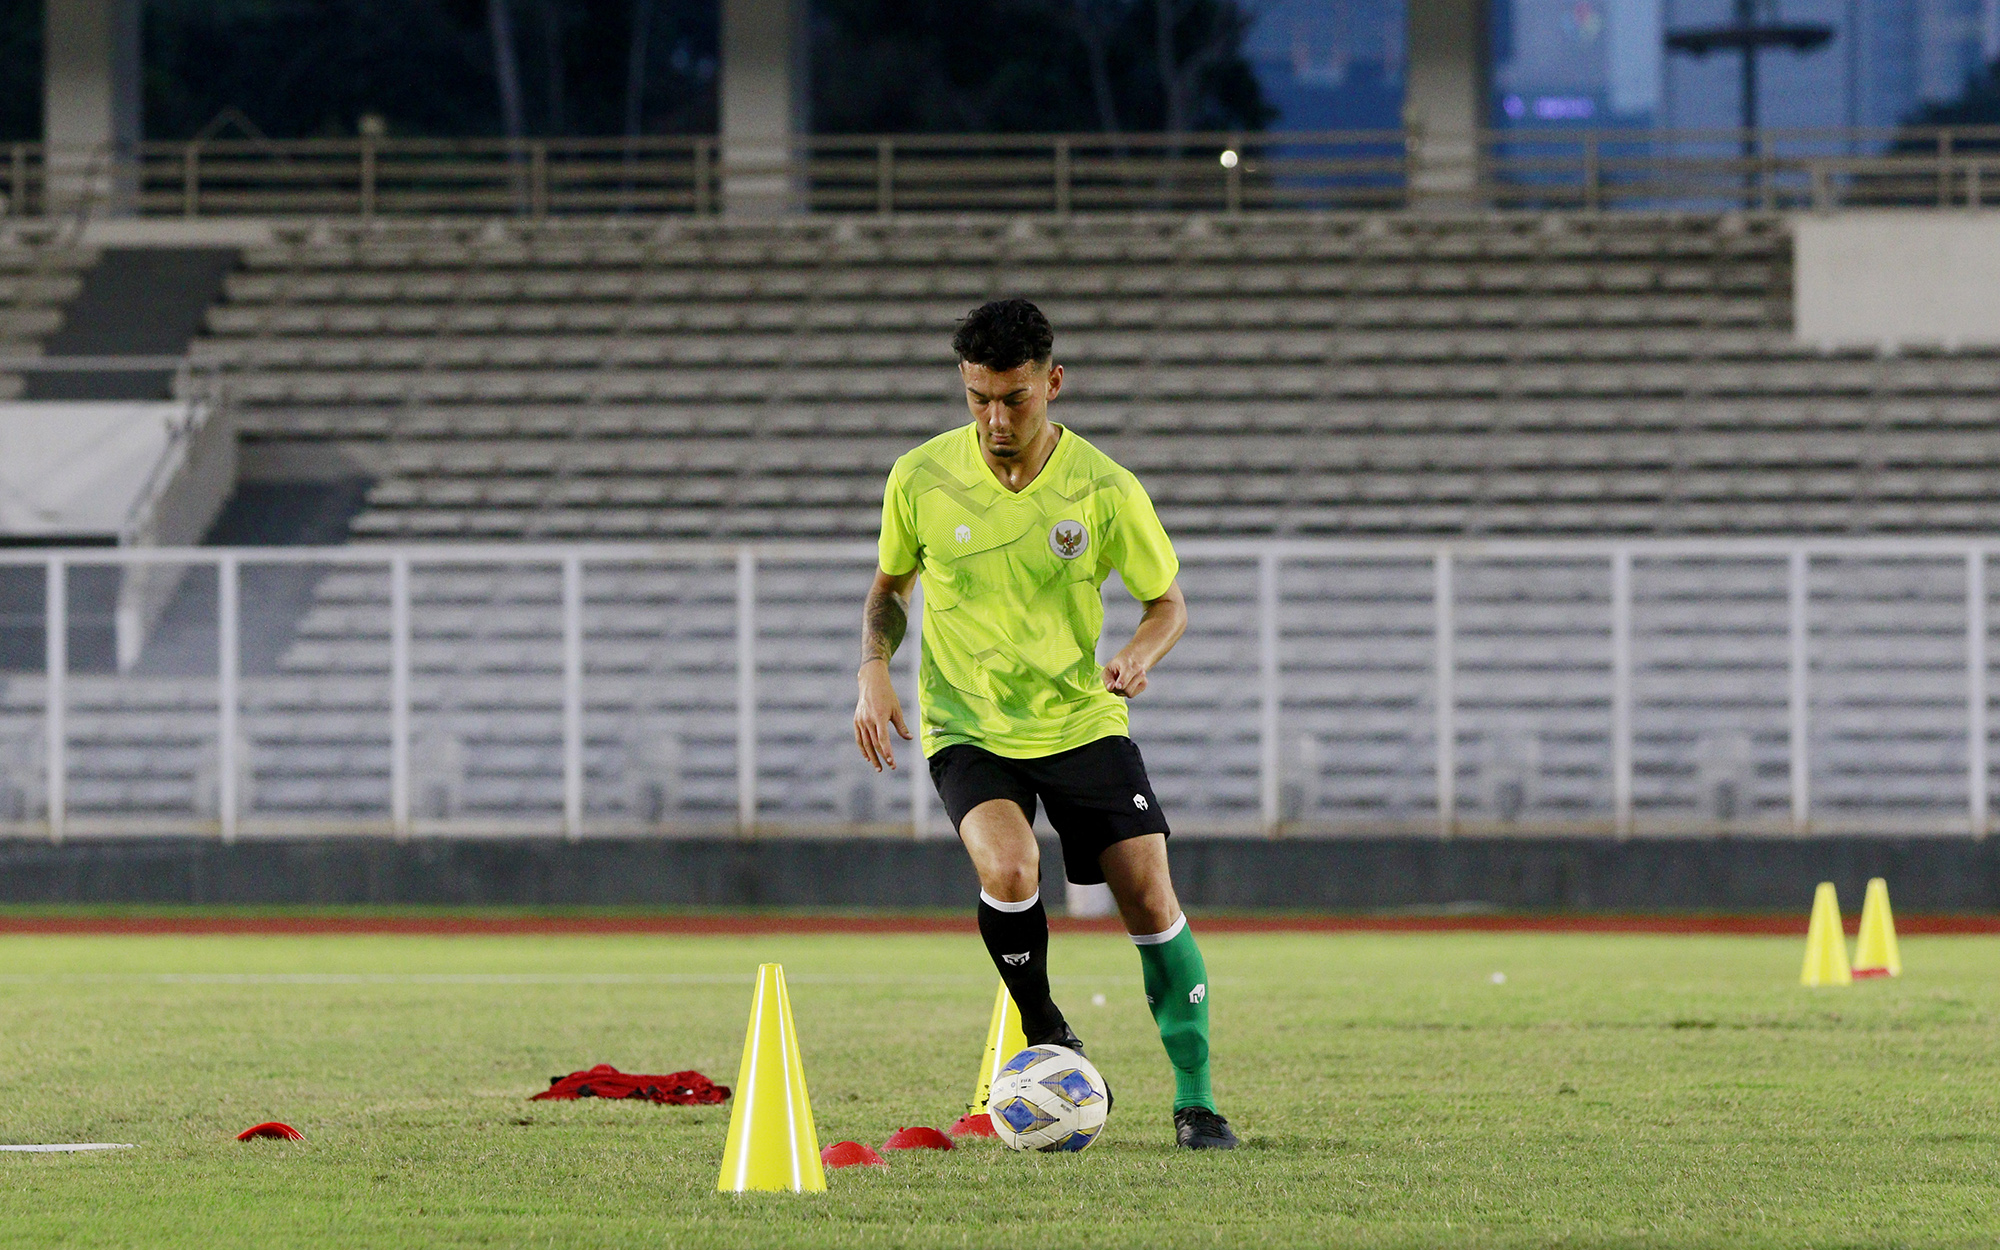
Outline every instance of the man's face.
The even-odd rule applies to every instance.
[[[1014,459],[1037,445],[1048,425],[1047,406],[1061,388],[1062,366],[1030,361],[1012,370],[1000,371],[965,361],[959,364],[968,404],[977,427],[982,449],[991,457],[1004,461]]]

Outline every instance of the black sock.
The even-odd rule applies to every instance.
[[[1046,911],[1037,894],[1024,903],[1003,903],[981,891],[978,913],[979,930],[994,963],[1020,1012],[1023,1032],[1030,1044],[1048,1041],[1063,1029],[1064,1017],[1052,1000],[1047,967],[1049,932]]]

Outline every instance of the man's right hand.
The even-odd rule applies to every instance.
[[[854,718],[855,738],[862,755],[878,773],[885,767],[895,769],[893,741],[889,731],[891,726],[906,742],[913,738],[905,724],[900,703],[893,685],[887,660],[872,659],[862,665],[857,675],[860,692]]]

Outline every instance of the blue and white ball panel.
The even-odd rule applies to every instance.
[[[997,1103],[990,1104],[991,1114],[1002,1120],[1015,1134],[1026,1134],[1056,1123],[1057,1119],[1047,1114],[1025,1098],[1015,1097],[1003,1104]]]
[[[1080,1107],[1104,1100],[1104,1095],[1086,1074],[1075,1068],[1069,1068],[1053,1076],[1045,1077],[1039,1082],[1043,1087],[1074,1105]]]
[[[1050,1047],[1031,1047],[1018,1053],[1008,1060],[1001,1070],[1005,1073],[1020,1073],[1035,1064],[1057,1056],[1060,1053],[1071,1053],[1064,1048]]]

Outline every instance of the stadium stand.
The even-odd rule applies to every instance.
[[[61,233],[55,228],[16,228],[0,239],[0,360],[41,357],[44,341],[60,329],[64,305],[76,298],[83,285],[82,273],[96,260],[92,253],[57,245]],[[0,363],[0,399],[19,398],[27,388],[23,374]]]
[[[2000,517],[2000,448],[1988,436],[2000,356],[1985,350],[1828,351],[1792,338],[1788,231],[1780,216],[1635,214],[1018,219],[298,223],[245,253],[194,354],[224,371],[247,449],[262,464],[348,464],[375,480],[350,530],[355,540],[866,539],[875,532],[882,475],[899,452],[960,420],[947,340],[956,317],[993,294],[1029,294],[1050,311],[1069,376],[1060,416],[1141,474],[1178,537],[1854,536],[1984,532]],[[1636,805],[1657,826],[1776,828],[1788,820],[1785,558],[1665,556],[1635,571]],[[1285,818],[1296,828],[1434,828],[1432,564],[1410,558],[1288,563],[1283,622]],[[1599,557],[1460,562],[1459,805],[1471,825],[1599,828],[1610,803],[1608,571]],[[1821,827],[1963,821],[1963,563],[1943,557],[1814,565],[1814,804]],[[588,817],[616,827],[720,828],[735,817],[734,568],[667,560],[585,572]],[[547,827],[562,806],[559,567],[468,565],[412,569],[414,810],[435,826]],[[284,590],[246,573],[244,635],[284,640],[244,674],[243,785],[250,812],[280,822],[379,820],[388,805],[389,575],[381,566],[322,567]],[[759,817],[775,826],[908,826],[909,786],[864,772],[846,738],[855,607],[866,558],[811,565],[767,559],[759,573]],[[1136,714],[1162,794],[1188,828],[1255,828],[1260,805],[1255,562],[1191,559],[1185,578],[1198,626]],[[216,771],[213,659],[190,656],[73,683],[76,810],[212,813]],[[213,583],[194,576],[162,633],[211,631]],[[40,704],[32,682],[15,680],[3,705],[23,728]],[[1114,590],[1112,629],[1131,624]]]
[[[2000,500],[1993,451],[1978,429],[2000,384],[2000,358],[1989,352],[1829,353],[1791,339],[1788,234],[1778,217],[1629,215],[1126,218],[1053,222],[807,221],[751,228],[692,222],[315,228],[246,256],[198,354],[231,370],[247,440],[328,440],[352,449],[377,477],[357,538],[865,536],[873,531],[879,479],[895,453],[953,420],[948,331],[967,307],[997,293],[1025,293],[1046,303],[1071,375],[1064,417],[1141,473],[1179,534],[1821,533],[1966,531],[1991,524]]]

